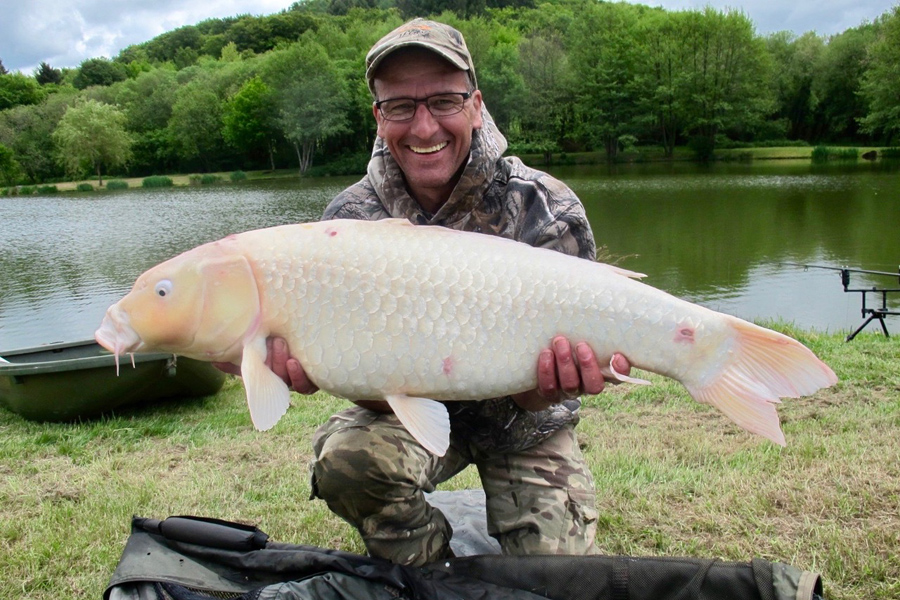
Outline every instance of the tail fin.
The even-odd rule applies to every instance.
[[[786,444],[775,407],[782,397],[795,398],[811,394],[838,381],[833,371],[807,348],[792,338],[735,318],[732,322],[736,333],[736,342],[733,348],[734,358],[712,382],[700,388],[685,384],[694,400],[714,406],[744,429],[764,437],[782,446]]]

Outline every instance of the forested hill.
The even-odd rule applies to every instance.
[[[485,101],[510,143],[511,152],[602,150],[612,159],[624,148],[659,147],[667,154],[685,144],[702,156],[722,146],[797,143],[892,144],[900,128],[900,6],[865,24],[826,38],[813,33],[758,35],[750,18],[741,11],[706,9],[681,11],[591,0],[555,0],[535,6],[532,2],[417,0],[318,0],[310,0],[273,15],[212,19],[171,31],[124,50],[112,59],[92,58],[75,69],[58,70],[45,63],[31,76],[0,71],[0,184],[36,182],[100,171],[128,172],[132,175],[296,166],[302,169],[327,161],[349,171],[363,165],[374,136],[371,102],[363,77],[364,54],[377,39],[413,15],[431,15],[462,30],[472,52]],[[77,152],[78,124],[97,119],[111,142],[92,152]]]

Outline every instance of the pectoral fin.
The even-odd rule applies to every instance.
[[[394,413],[412,436],[427,450],[438,456],[443,456],[449,447],[450,425],[448,412],[443,404],[427,398],[412,397],[401,394],[392,394],[385,397]]]
[[[265,337],[258,337],[243,348],[241,367],[241,373],[244,383],[251,419],[256,429],[262,431],[268,430],[276,424],[288,409],[290,401],[290,394],[288,386],[265,365],[266,349]]]

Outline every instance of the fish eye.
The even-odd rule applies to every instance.
[[[169,280],[161,280],[156,284],[155,289],[155,293],[160,297],[165,297],[172,293],[173,283]]]

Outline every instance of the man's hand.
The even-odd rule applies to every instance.
[[[554,404],[581,394],[597,394],[603,391],[606,383],[601,367],[593,351],[587,343],[581,341],[573,349],[569,340],[563,336],[556,336],[551,343],[551,347],[542,351],[538,359],[538,389],[512,396],[518,405],[528,410],[543,410]],[[631,365],[622,354],[614,354],[612,361],[616,372],[626,375],[630,373]]]
[[[267,338],[267,355],[265,364],[292,389],[302,394],[313,394],[319,389],[308,377],[297,359],[291,357],[286,341],[281,337]],[[240,375],[240,368],[232,363],[213,362],[214,366],[227,373]]]

